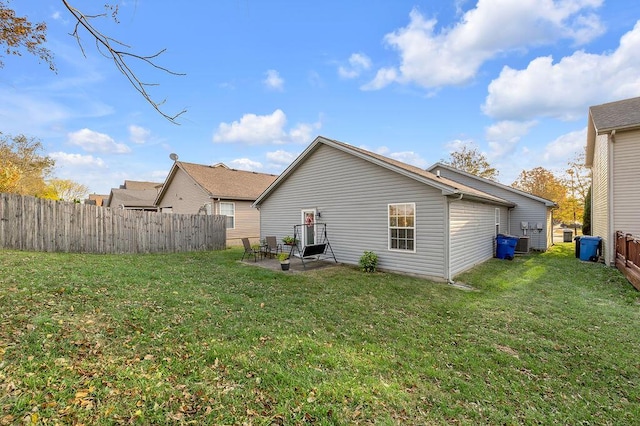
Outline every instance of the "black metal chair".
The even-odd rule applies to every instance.
[[[266,236],[265,239],[266,244],[264,247],[264,251],[265,255],[269,255],[271,257],[277,256],[281,251],[282,253],[282,245],[277,243],[277,238],[274,236]]]
[[[248,255],[249,256],[253,256],[254,258],[254,262],[257,261],[257,257],[260,253],[260,251],[252,247],[250,242],[248,238],[241,238],[244,248],[244,252],[241,261],[245,259],[243,258]]]

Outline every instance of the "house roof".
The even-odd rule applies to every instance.
[[[108,200],[109,196],[109,194],[97,194],[93,193],[95,194],[89,194],[88,199],[89,202],[93,202],[94,204],[98,206],[102,206],[104,204],[105,200]]]
[[[437,168],[446,169],[462,175],[497,187],[508,191],[543,203],[548,207],[557,207],[557,203],[551,200],[541,197],[532,194],[500,183],[489,179],[484,178],[450,166],[443,163],[438,162],[427,168],[428,171],[432,171]]]
[[[127,189],[113,188],[110,193],[107,205],[113,208],[116,208],[121,206],[125,207],[153,207],[155,206],[154,202],[158,193],[157,189],[135,189],[137,190]]]
[[[276,175],[247,171],[232,169],[221,163],[212,166],[178,161],[176,161],[172,167],[162,189],[156,199],[156,203],[161,199],[170,182],[178,171],[181,170],[185,173],[210,196],[216,198],[253,201],[276,179]]]
[[[254,205],[258,205],[265,199],[295,170],[316,150],[322,145],[326,145],[355,156],[387,169],[441,190],[443,195],[460,196],[476,200],[509,207],[515,207],[514,203],[500,198],[436,175],[421,168],[404,163],[339,141],[318,136],[294,161],[256,200]]]
[[[623,100],[589,107],[591,117],[598,132],[601,133],[608,132],[612,130],[618,130],[640,126],[640,97]]]
[[[640,97],[627,99],[589,107],[589,111],[587,137],[586,158],[585,164],[590,167],[592,163],[596,136],[619,131],[631,130],[640,128]]]
[[[153,207],[155,199],[163,183],[142,181],[125,180],[124,183],[117,188],[112,188],[109,195],[105,197],[106,202],[103,201],[103,205],[111,207],[117,207],[121,206],[128,207]]]
[[[143,181],[139,181],[125,180],[122,189],[133,190],[144,190],[153,189],[158,190],[162,185],[162,183],[154,182]]]

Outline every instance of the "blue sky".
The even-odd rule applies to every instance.
[[[56,74],[32,56],[4,57],[5,66],[0,71],[0,132],[11,135],[23,134],[41,139],[47,154],[56,160],[55,176],[87,185],[92,193],[107,193],[126,179],[163,182],[172,164],[168,154],[177,153],[181,161],[205,164],[224,163],[234,168],[278,174],[319,134],[423,167],[446,158],[462,143],[479,149],[499,171],[499,181],[510,185],[521,171],[540,166],[559,172],[585,145],[588,106],[640,95],[640,2],[591,0],[370,1],[326,1],[212,0],[177,3],[173,0],[129,0],[120,3],[119,25],[105,19],[93,22],[109,35],[132,46],[132,51],[145,55],[167,49],[155,62],[185,76],[171,76],[141,64],[134,65],[141,81],[159,84],[150,88],[153,99],[166,101],[161,108],[170,115],[186,109],[175,126],[154,111],[106,58],[97,53],[88,35],[82,34],[86,59],[72,36],[73,21],[60,0],[20,1],[10,2],[18,14],[48,24],[48,48],[55,54]],[[100,13],[102,1],[75,1],[87,13]]]

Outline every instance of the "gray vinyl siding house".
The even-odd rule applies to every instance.
[[[553,209],[557,208],[557,203],[508,186],[462,171],[441,163],[437,163],[426,169],[456,182],[469,186],[509,201],[515,204],[514,208],[509,210],[505,225],[504,232],[519,237],[528,236],[531,249],[543,251],[548,249],[553,243]],[[542,224],[542,229],[538,229],[538,224]],[[526,222],[526,229],[522,224]]]
[[[592,170],[591,235],[602,237],[602,253],[604,262],[609,265],[615,265],[615,231],[640,237],[640,174],[638,167],[640,156],[640,97],[589,107],[586,152],[586,166]]]
[[[513,207],[513,203],[437,176],[426,171],[347,144],[319,136],[257,199],[254,205],[259,208],[261,236],[275,235],[278,239],[294,233],[294,226],[303,223],[304,213],[313,212],[317,221],[326,224],[327,236],[337,260],[342,263],[357,265],[364,251],[374,251],[378,256],[379,269],[421,276],[437,280],[452,280],[455,275],[493,257],[495,235],[505,226],[509,208]],[[413,240],[404,247],[395,247],[395,230],[390,229],[390,212],[399,206],[406,206],[413,211],[411,233]],[[316,232],[316,238],[323,237]]]

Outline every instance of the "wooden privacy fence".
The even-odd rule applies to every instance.
[[[34,251],[62,252],[105,253],[183,252],[202,250],[219,250],[226,248],[226,233],[225,216],[215,215],[190,215],[115,209],[98,206],[56,201],[14,194],[0,193],[0,248]]]
[[[620,231],[616,231],[616,266],[626,277],[629,281],[636,289],[640,290],[640,238],[635,237],[631,234],[626,234]]]

